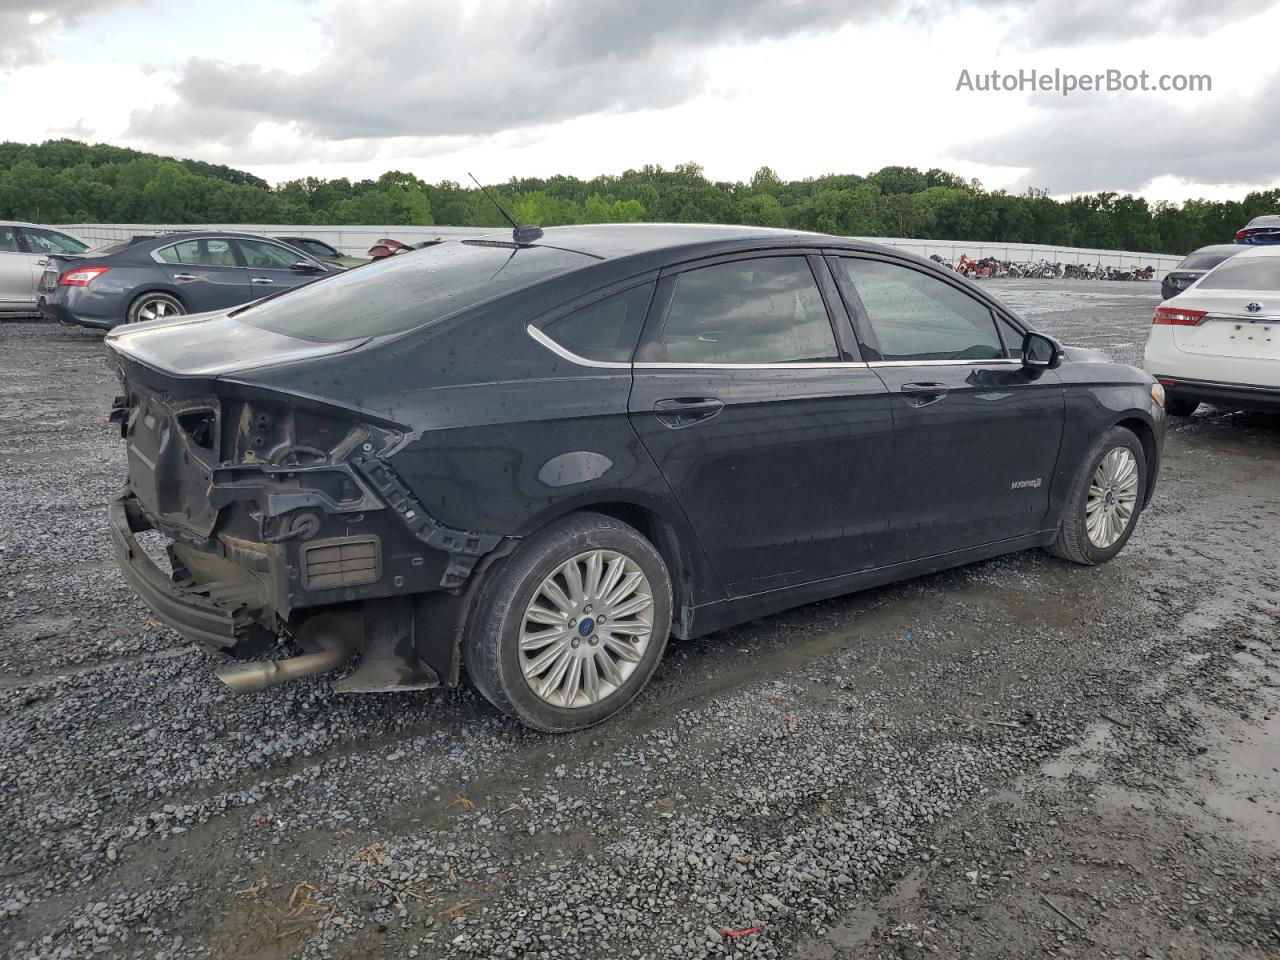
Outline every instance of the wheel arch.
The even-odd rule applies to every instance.
[[[131,311],[135,303],[141,298],[149,294],[159,293],[171,297],[179,302],[188,313],[192,312],[190,303],[180,292],[171,286],[158,283],[150,283],[142,286],[130,292],[125,309],[125,317]]]
[[[1155,481],[1160,465],[1160,449],[1153,425],[1144,417],[1132,415],[1118,421],[1113,425],[1127,429],[1136,435],[1141,444],[1148,469],[1148,473],[1143,502],[1144,509],[1150,502],[1155,488]]]
[[[685,639],[694,607],[720,597],[723,593],[691,529],[676,506],[603,493],[598,499],[578,499],[539,516],[526,533],[530,534],[564,518],[578,513],[596,513],[611,517],[634,528],[657,549],[667,567],[672,582],[673,600],[672,634]]]

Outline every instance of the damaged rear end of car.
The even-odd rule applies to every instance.
[[[342,692],[366,692],[426,688],[458,681],[457,649],[470,573],[481,558],[494,553],[502,538],[452,529],[430,518],[391,464],[409,432],[405,425],[347,404],[272,388],[272,371],[355,351],[369,338],[316,342],[290,337],[217,316],[123,329],[107,338],[108,355],[123,389],[112,412],[127,448],[128,481],[110,503],[110,524],[117,558],[127,580],[158,618],[204,649],[242,661],[219,668],[217,676],[238,693],[337,668],[353,651],[361,654],[359,668],[336,686]],[[274,662],[258,660],[283,635],[293,638],[303,652]],[[154,559],[139,539],[152,530],[163,542],[164,559]]]

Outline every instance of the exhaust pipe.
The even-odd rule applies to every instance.
[[[321,620],[326,618],[317,617],[305,626],[313,628],[306,633],[318,634],[308,646],[320,646],[318,651],[280,660],[231,664],[215,669],[215,676],[237,694],[252,693],[293,680],[330,671],[341,665],[354,647],[356,638],[351,633],[338,630],[333,623],[321,624]]]

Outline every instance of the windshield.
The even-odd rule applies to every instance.
[[[1174,269],[1178,271],[1198,270],[1206,271],[1216,266],[1240,251],[1232,251],[1221,253],[1192,253]]]
[[[1244,257],[1231,260],[1223,264],[1200,280],[1198,285],[1200,289],[1253,290],[1280,290],[1280,257]]]
[[[301,339],[330,342],[399,333],[433,322],[476,304],[593,262],[587,255],[541,246],[517,248],[444,243],[318,281],[231,313],[242,323]]]

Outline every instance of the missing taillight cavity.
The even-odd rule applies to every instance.
[[[1181,308],[1157,307],[1152,321],[1153,325],[1172,325],[1195,326],[1199,325],[1207,315],[1207,311],[1193,310]]]
[[[217,420],[216,414],[210,410],[198,410],[180,414],[175,418],[183,430],[195,445],[208,451],[215,448]]]
[[[88,267],[73,269],[62,274],[58,280],[60,286],[87,286],[93,281],[102,275],[110,271],[110,267]]]

